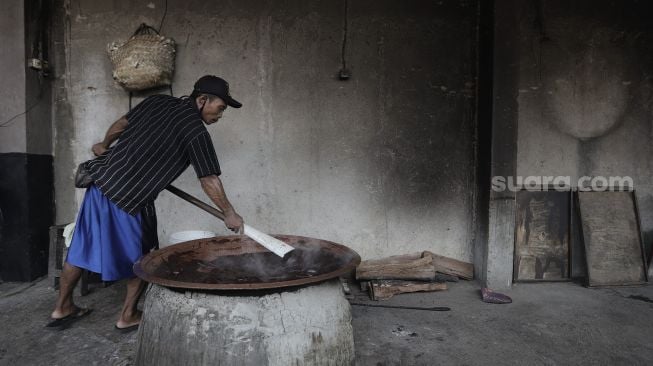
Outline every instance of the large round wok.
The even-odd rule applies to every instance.
[[[222,237],[194,240],[174,245],[149,253],[134,265],[136,275],[149,282],[169,287],[191,289],[218,290],[241,290],[270,289],[304,285],[319,282],[340,276],[354,269],[360,262],[360,256],[352,250],[342,245],[328,241],[299,236],[285,235],[273,235],[278,239],[296,248],[283,259],[274,254],[247,237],[240,235]]]

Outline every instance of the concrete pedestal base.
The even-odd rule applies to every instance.
[[[147,293],[142,324],[139,329],[136,365],[254,365],[258,366],[319,365],[354,365],[354,348],[350,306],[344,296],[338,279],[287,292],[267,293],[261,296],[235,296],[217,292],[180,292],[153,284]]]

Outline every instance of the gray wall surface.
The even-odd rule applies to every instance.
[[[366,258],[426,250],[471,262],[474,236],[474,103],[476,1],[416,1],[405,3],[386,1],[349,1],[346,62],[354,77],[344,83],[336,78],[341,62],[344,1],[237,1],[219,2],[170,0],[161,33],[177,41],[177,56],[174,95],[188,94],[197,77],[209,73],[223,76],[230,82],[233,96],[245,105],[240,110],[228,109],[219,124],[209,128],[224,171],[222,176],[229,198],[248,224],[268,232],[311,236],[347,244]],[[158,27],[164,12],[164,1],[108,1],[73,0],[60,2],[67,9],[62,28],[65,53],[58,56],[66,67],[58,71],[55,114],[57,130],[56,141],[57,223],[72,222],[83,192],[70,189],[75,164],[91,157],[90,146],[101,139],[108,126],[128,110],[128,94],[113,83],[105,45],[113,41],[127,39],[142,21]],[[226,235],[223,224],[165,192],[156,200],[161,243],[174,231],[202,228]],[[190,168],[174,184],[206,200]]]
[[[26,151],[31,154],[52,155],[53,151],[52,135],[53,133],[51,79],[34,69],[25,66],[27,62],[22,61],[25,87],[26,133]],[[38,2],[29,1],[25,3],[26,30],[24,60],[35,58],[49,59],[48,49],[50,28],[48,19],[49,15],[49,4],[52,0],[42,0],[40,9]],[[41,44],[41,51],[39,54],[39,44]]]
[[[24,57],[25,49],[25,28],[23,0],[10,0],[0,2],[0,43],[4,49],[0,54],[0,78],[3,82],[3,86],[0,90],[0,124],[4,124],[0,129],[0,153],[15,152],[26,152],[26,117],[23,113],[26,107],[25,100],[25,61]]]
[[[38,34],[38,10],[35,4],[28,2],[12,0],[1,2],[0,7],[0,41],[3,46],[3,51],[0,55],[0,76],[3,82],[3,86],[0,90],[0,98],[3,102],[0,106],[0,153],[15,152],[46,155],[52,155],[52,135],[50,91],[48,80],[40,77],[38,72],[27,67],[27,61],[32,55],[32,49]]]
[[[653,37],[650,26],[651,2],[569,1],[532,2],[521,15],[521,24],[519,104],[518,176],[570,176],[573,185],[582,176],[632,176],[638,199],[645,242],[648,246],[653,239],[653,131],[652,105]]]
[[[0,77],[3,83],[0,92],[0,181],[0,280],[11,281],[31,281],[47,273],[47,257],[49,240],[49,228],[54,222],[52,134],[50,82],[39,71],[28,68],[28,59],[34,56],[46,58],[44,49],[39,46],[47,44],[47,22],[49,15],[46,9],[40,7],[39,2],[13,1],[0,3],[0,42],[3,48],[0,54]]]
[[[520,8],[524,3],[520,0],[506,0],[493,3],[493,27],[492,64],[491,152],[490,177],[506,177],[515,175],[517,163],[517,132],[519,128],[518,116],[519,106],[515,96],[520,77],[516,71],[520,64],[519,49],[515,45],[519,43],[520,33],[515,31],[520,21]],[[477,254],[482,251],[483,258],[475,258],[476,266],[484,269],[477,277],[489,288],[506,288],[512,285],[512,257],[514,249],[515,193],[509,190],[500,191],[490,190],[488,205],[488,237],[485,250],[477,250]],[[479,101],[483,101],[486,96],[482,95]]]

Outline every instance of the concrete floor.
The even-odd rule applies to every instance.
[[[438,312],[353,306],[357,366],[428,365],[653,365],[653,286],[613,289],[588,289],[573,283],[518,284],[509,292],[514,304],[504,305],[487,304],[480,301],[478,286],[473,282],[452,283],[448,292],[404,294],[380,303],[367,300],[363,294],[354,292],[353,300],[375,304],[424,307],[449,306],[450,312]],[[0,365],[130,365],[134,358],[136,333],[121,334],[112,329],[124,292],[124,283],[118,283],[105,288],[97,287],[88,295],[79,299],[79,305],[93,307],[94,313],[65,331],[55,332],[44,329],[55,298],[47,279],[30,283],[0,283],[0,321],[2,325],[0,335]]]

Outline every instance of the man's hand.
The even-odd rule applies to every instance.
[[[230,230],[236,233],[242,233],[244,223],[242,217],[236,213],[234,209],[224,211],[225,217],[224,223],[226,227]]]
[[[99,156],[103,154],[108,150],[105,146],[103,142],[101,142],[93,145],[92,150],[95,156]]]
[[[105,153],[109,148],[114,141],[118,139],[128,126],[128,120],[124,116],[112,124],[106,132],[105,137],[103,141],[92,146],[92,151],[95,156],[99,156]]]

